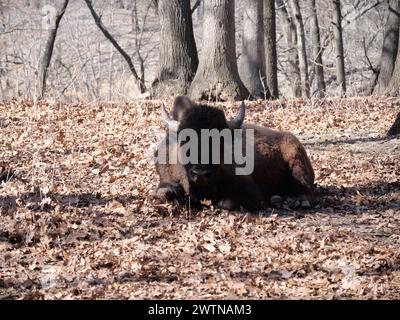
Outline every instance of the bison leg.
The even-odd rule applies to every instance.
[[[242,208],[251,212],[261,209],[262,207],[263,202],[258,199],[254,199],[254,198],[249,201],[240,201],[240,199],[233,200],[235,199],[232,198],[224,198],[217,201],[216,206],[217,207],[226,210],[231,211],[240,209],[242,206]]]
[[[230,177],[226,180],[218,187],[219,194],[217,198],[216,205],[221,208],[231,211],[242,207],[246,210],[252,211],[261,209],[263,205],[263,196],[260,189],[254,181],[250,176],[234,176],[236,175]]]
[[[239,206],[238,205],[233,199],[227,198],[226,199],[222,199],[217,202],[216,205],[219,208],[230,211],[237,209],[238,209]]]
[[[184,202],[184,191],[181,185],[177,183],[164,183],[159,185],[155,193],[154,198],[158,200],[158,201],[162,203],[169,202],[177,202],[181,204],[185,203]]]

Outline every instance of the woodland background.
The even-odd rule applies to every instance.
[[[218,0],[191,1],[175,0],[47,1],[34,0],[0,2],[0,299],[181,299],[400,299],[400,169],[399,122],[393,123],[400,111],[398,41],[400,20],[394,9],[399,7],[399,1],[295,1],[240,1]],[[199,210],[168,204],[154,204],[149,196],[157,185],[157,176],[149,156],[165,129],[160,117],[161,102],[171,106],[175,94],[194,94],[193,87],[203,91],[203,102],[223,109],[228,118],[236,114],[241,99],[255,98],[247,101],[246,121],[294,133],[306,147],[316,174],[316,202],[304,207],[294,199],[288,198],[277,208],[266,208],[256,214],[244,211],[226,212],[207,203]],[[216,69],[208,81],[192,86],[196,63],[194,52],[171,45],[167,26],[187,26],[172,17],[186,17],[192,16],[197,55],[203,68],[210,70],[212,60]],[[260,12],[269,17],[261,29],[249,16],[260,18]],[[213,39],[217,39],[225,50],[211,50]],[[227,33],[212,32],[212,25],[220,25]],[[179,40],[191,33],[178,28]],[[316,24],[319,31],[320,47],[316,46]],[[337,31],[340,24],[343,41]],[[176,16],[174,10],[187,14]],[[276,35],[272,30],[276,20]]]
[[[138,98],[139,89],[126,61],[96,25],[85,1],[70,1],[60,22],[47,75],[47,97],[69,102],[78,100],[93,101],[126,101]],[[21,98],[35,99],[41,96],[40,87],[44,51],[51,34],[54,17],[62,8],[64,1],[19,0],[15,1],[2,0],[0,4],[0,46],[1,50],[0,65],[0,99]],[[298,87],[300,68],[297,27],[292,2],[299,4],[304,33],[304,43],[306,52],[307,72],[311,88],[311,96],[319,96],[316,71],[315,41],[313,37],[315,23],[312,13],[315,4],[321,49],[317,51],[322,59],[327,95],[341,95],[341,88],[338,82],[333,18],[335,8],[330,1],[281,1],[275,4],[277,68],[279,94],[282,99],[302,95]],[[375,90],[376,76],[380,68],[385,29],[390,11],[388,1],[381,0],[369,1],[352,1],[340,0],[343,33],[345,77],[347,86],[346,96],[370,94]],[[139,77],[150,90],[160,71],[160,21],[157,1],[112,0],[108,1],[92,1],[93,8],[111,35],[129,56]],[[241,69],[243,46],[243,39],[252,37],[242,31],[246,21],[248,33],[254,33],[252,12],[248,12],[258,1],[235,1],[236,53],[241,77],[246,77],[246,72]],[[203,1],[191,1],[194,34],[198,53],[201,56],[205,10]],[[397,51],[396,36],[392,34],[391,56],[395,59]],[[398,7],[397,1],[392,1],[392,8]],[[270,33],[261,29],[261,33]]]

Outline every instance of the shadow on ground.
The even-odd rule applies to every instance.
[[[317,210],[322,212],[324,208],[334,209],[334,213],[353,212],[358,212],[373,209],[377,207],[381,208],[397,208],[399,199],[400,189],[400,181],[393,182],[377,181],[372,183],[357,186],[347,187],[333,185],[321,186],[317,185],[311,206],[312,207],[308,209],[293,207],[287,209],[291,210],[308,212]],[[60,211],[68,210],[68,208],[81,208],[83,209],[97,206],[104,207],[113,201],[118,201],[124,206],[129,204],[138,199],[138,197],[131,195],[123,195],[114,197],[110,196],[103,196],[99,193],[83,193],[63,194],[51,193],[44,195],[38,192],[35,192],[23,194],[18,196],[0,196],[0,210],[5,213],[14,213],[19,205],[35,212],[44,211],[53,211],[57,205]]]
[[[381,136],[377,136],[375,137],[370,137],[362,138],[362,137],[346,139],[338,139],[320,140],[309,142],[304,142],[303,145],[306,146],[320,146],[337,145],[352,144],[370,142],[380,142],[393,140],[399,138],[395,136],[391,137]]]

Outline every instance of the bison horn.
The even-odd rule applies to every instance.
[[[239,112],[235,119],[228,121],[228,126],[232,129],[236,129],[241,128],[242,125],[245,117],[245,105],[243,101],[242,102],[240,106]]]
[[[162,119],[167,125],[169,130],[176,132],[178,131],[179,123],[179,122],[170,118],[165,108],[165,106],[163,103],[161,106],[161,113]]]

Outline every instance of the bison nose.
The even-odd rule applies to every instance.
[[[192,180],[196,182],[197,180],[207,178],[210,176],[211,172],[210,170],[202,168],[194,168],[190,169],[190,175],[192,179]]]

